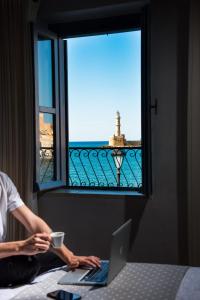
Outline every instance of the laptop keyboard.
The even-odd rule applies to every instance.
[[[108,273],[109,262],[101,262],[101,268],[96,268],[90,271],[82,280],[86,281],[97,282],[104,282],[106,280]]]

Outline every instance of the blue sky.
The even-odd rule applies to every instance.
[[[39,104],[42,106],[52,107],[53,102],[52,85],[52,67],[51,58],[52,54],[51,49],[51,41],[49,40],[43,40],[38,42],[38,70],[39,82],[38,80],[39,86]]]
[[[128,140],[137,140],[141,139],[141,32],[140,31],[94,36],[68,39],[68,88],[69,110],[69,141],[102,141],[107,140],[114,134],[115,126],[115,119],[116,111],[119,111],[121,116],[121,130],[125,135]]]

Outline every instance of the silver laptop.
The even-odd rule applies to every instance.
[[[131,218],[119,228],[112,234],[111,248],[110,255],[110,260],[105,260],[101,261],[101,268],[94,268],[87,270],[78,268],[73,271],[69,270],[58,282],[58,284],[67,285],[96,285],[103,286],[109,284],[114,278],[121,270],[125,266],[127,258],[129,247],[130,234],[131,226]]]

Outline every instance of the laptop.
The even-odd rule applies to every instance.
[[[103,286],[108,285],[121,270],[126,264],[129,247],[131,224],[132,220],[130,219],[114,232],[113,231],[111,243],[110,257],[109,261],[107,260],[101,260],[101,268],[94,268],[87,270],[82,268],[78,268],[72,271],[70,269],[58,282],[58,284],[67,285],[94,285]]]

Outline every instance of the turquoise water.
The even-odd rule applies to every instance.
[[[69,142],[69,147],[81,147],[79,148],[84,147],[97,147],[108,146],[108,141],[86,141],[88,142],[82,141],[75,142],[71,141],[73,142]]]
[[[141,149],[131,147],[120,149],[123,153],[123,162],[120,171],[120,179],[117,175],[117,171],[112,154],[114,149],[112,148],[105,148],[105,146],[108,146],[108,141],[92,141],[88,142],[69,142],[69,170],[70,184],[71,186],[104,187],[116,187],[118,186],[126,188],[141,188],[142,184],[142,168]]]
[[[128,147],[124,148],[107,148],[108,144],[108,141],[90,141],[86,142],[69,142],[69,185],[77,187],[112,187],[133,188],[133,189],[142,187],[142,167],[141,148]],[[40,173],[41,175],[41,182],[47,182],[53,180],[54,164],[53,158],[49,158],[45,156],[41,161]],[[120,170],[120,177],[117,173],[117,169],[114,160],[113,151],[120,151],[123,155],[123,161]]]

